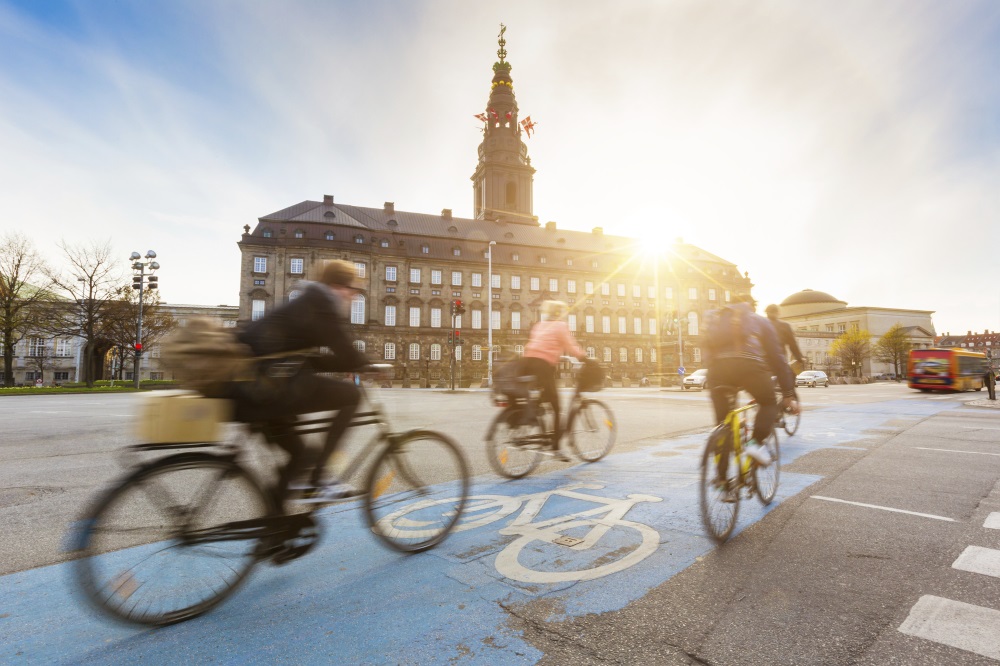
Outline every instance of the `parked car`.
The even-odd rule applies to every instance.
[[[696,388],[700,390],[704,389],[707,378],[707,369],[699,369],[685,377],[682,383],[682,390],[686,390],[690,388]]]
[[[796,386],[805,386],[814,387],[818,386],[829,387],[829,379],[825,372],[821,371],[805,371],[796,376]]]

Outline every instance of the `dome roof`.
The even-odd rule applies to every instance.
[[[809,289],[805,289],[791,295],[781,302],[780,306],[786,306],[812,304],[826,303],[837,304],[845,304],[845,302],[821,291],[816,291]]]

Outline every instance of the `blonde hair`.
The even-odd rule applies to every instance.
[[[357,270],[354,264],[345,260],[331,260],[324,263],[320,272],[319,281],[328,285],[341,285],[351,287],[356,287],[356,280]]]
[[[549,320],[560,320],[567,314],[568,306],[565,302],[556,300],[544,301],[542,305],[542,315]]]

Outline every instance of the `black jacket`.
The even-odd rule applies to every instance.
[[[784,353],[786,347],[790,350],[792,358],[802,363],[806,362],[799,348],[791,325],[786,322],[779,319],[770,319],[769,319],[777,334],[782,353]]]

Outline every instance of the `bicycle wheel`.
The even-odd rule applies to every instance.
[[[699,491],[700,509],[703,524],[710,537],[717,543],[721,544],[729,538],[736,524],[739,511],[739,492],[738,462],[731,443],[731,431],[724,423],[714,429],[710,435],[702,457],[700,472],[700,487]]]
[[[442,434],[430,431],[411,431],[392,441],[378,457],[369,475],[364,506],[366,519],[373,532],[389,547],[404,552],[421,552],[438,544],[451,532],[460,518],[468,497],[469,485],[469,472],[464,456],[456,444]]]
[[[82,522],[76,549],[83,552],[74,567],[75,578],[86,598],[103,612],[126,622],[155,626],[181,622],[204,613],[232,594],[258,561],[262,531],[252,524],[273,514],[273,502],[248,473],[231,459],[205,454],[180,454],[143,466],[101,497]]]
[[[786,433],[790,436],[794,435],[797,431],[801,420],[801,412],[795,414],[791,414],[786,412],[781,415],[782,426]]]
[[[574,452],[582,459],[587,462],[594,462],[604,457],[611,449],[616,439],[617,433],[617,428],[613,412],[606,404],[598,400],[584,399],[581,403],[578,411],[573,419],[573,424],[569,439]]]
[[[752,473],[757,494],[762,504],[767,505],[772,501],[777,491],[780,472],[780,451],[777,434],[772,431],[771,435],[764,441],[764,445],[771,457],[772,462],[768,467],[762,468],[757,465],[753,465]]]
[[[524,477],[538,466],[542,458],[542,450],[547,442],[541,423],[537,418],[529,423],[522,423],[524,411],[522,406],[505,409],[494,420],[487,434],[487,456],[491,466],[499,475],[513,479]]]

